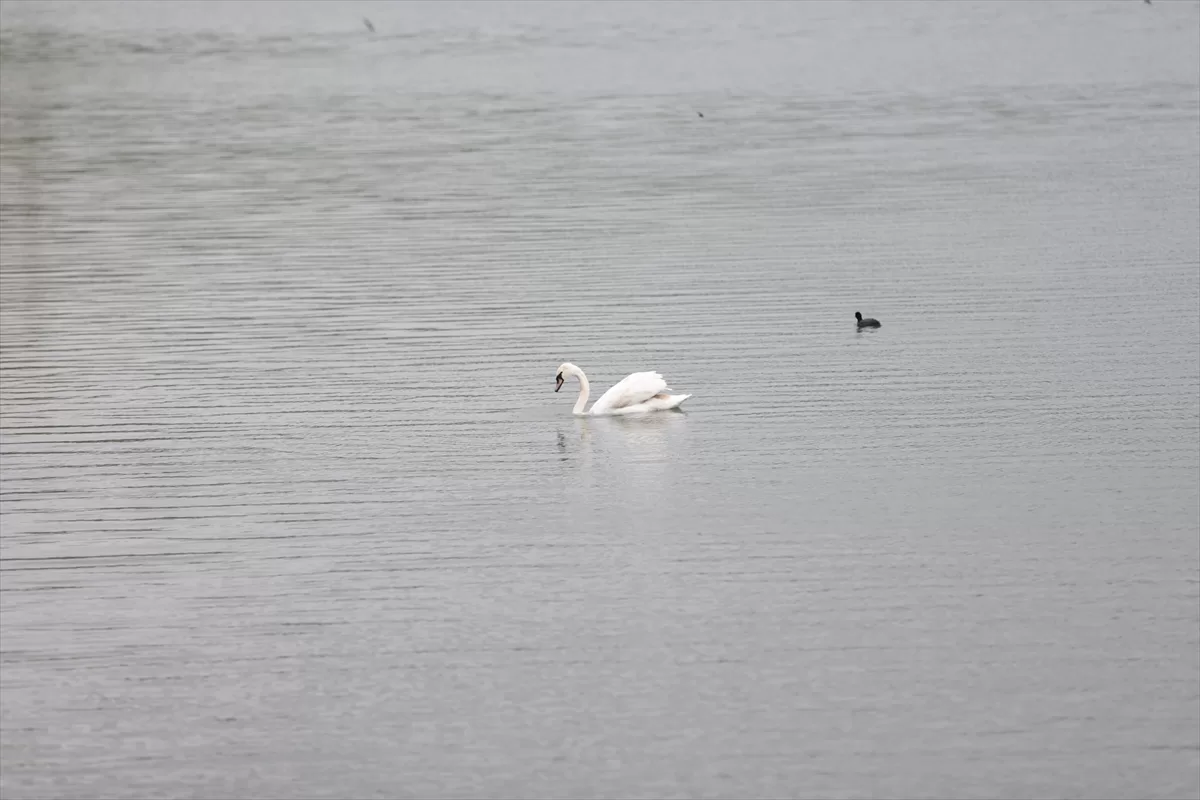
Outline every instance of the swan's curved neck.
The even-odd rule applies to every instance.
[[[579,381],[580,387],[580,391],[573,410],[573,415],[585,415],[584,409],[588,400],[590,388],[588,380],[586,376],[580,368],[575,368],[575,374]]]

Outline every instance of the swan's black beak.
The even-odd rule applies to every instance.
[[[564,378],[560,372],[556,377],[556,385],[555,392],[557,393],[561,388],[564,382]]]

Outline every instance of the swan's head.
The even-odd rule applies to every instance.
[[[565,362],[559,366],[557,372],[555,393],[560,390],[567,376],[578,374],[578,368],[569,362]]]

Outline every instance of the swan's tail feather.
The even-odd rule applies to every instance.
[[[662,410],[667,410],[677,408],[685,401],[693,395],[689,394],[681,395],[664,394],[660,393],[653,398],[658,401],[655,405]]]
[[[637,414],[654,411],[664,411],[674,409],[693,395],[686,395],[668,394],[663,391],[651,396],[641,403],[634,405],[611,410],[605,413],[614,415]]]

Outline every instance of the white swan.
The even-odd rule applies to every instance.
[[[589,411],[584,411],[589,395],[589,382],[583,371],[572,363],[563,363],[558,369],[555,392],[560,390],[567,375],[579,378],[580,392],[572,413],[578,416],[589,415],[620,415],[674,409],[693,395],[687,394],[672,394],[662,376],[656,372],[641,372],[631,374],[605,392],[592,406]]]

